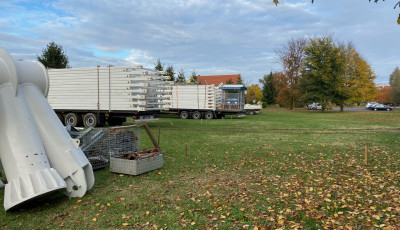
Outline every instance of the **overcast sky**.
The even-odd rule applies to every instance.
[[[200,75],[241,74],[246,83],[258,83],[258,79],[272,71],[280,71],[281,67],[277,61],[274,50],[283,46],[292,38],[321,36],[332,34],[337,41],[353,42],[359,52],[368,62],[378,77],[375,81],[377,84],[388,83],[389,76],[400,63],[400,27],[396,22],[400,9],[393,9],[396,1],[388,0],[377,4],[362,0],[316,0],[313,5],[310,0],[280,0],[281,4],[275,6],[271,0],[90,0],[67,0],[41,1],[6,0],[0,2],[0,47],[5,48],[15,59],[34,60],[51,40],[61,45],[69,58],[71,67],[92,67],[96,66],[141,64],[152,69],[158,57],[166,66],[172,65],[177,73],[182,67],[187,77],[194,71]]]

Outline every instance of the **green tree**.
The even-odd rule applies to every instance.
[[[197,79],[197,72],[196,74],[195,70],[193,70],[190,77],[189,76],[188,82],[190,83],[194,83],[198,84]]]
[[[172,65],[168,66],[165,72],[165,76],[169,76],[169,78],[170,76],[169,81],[175,81],[175,74],[174,69]]]
[[[390,76],[389,81],[391,88],[391,94],[392,102],[396,105],[400,103],[400,71],[399,67],[396,67],[394,71],[392,72]]]
[[[233,80],[231,79],[233,78],[230,78],[224,83],[229,84],[234,84]]]
[[[68,65],[69,61],[67,56],[64,52],[62,46],[57,44],[54,42],[50,42],[45,49],[42,50],[42,54],[41,56],[37,56],[37,60],[43,64],[46,68],[66,68],[70,67]]]
[[[262,99],[262,91],[258,84],[254,85],[252,85],[247,87],[247,92],[245,96],[245,99],[246,103],[254,104],[253,103],[253,101],[261,101]]]
[[[164,64],[161,63],[160,59],[157,59],[157,63],[155,63],[155,65],[154,69],[157,71],[164,71]]]
[[[243,80],[241,76],[239,76],[237,82],[237,84],[243,84]]]
[[[186,81],[185,75],[184,73],[184,69],[183,71],[182,67],[178,73],[176,80],[176,82],[181,83],[185,83]]]
[[[301,80],[301,87],[305,101],[313,101],[320,102],[322,106],[322,111],[324,111],[328,104],[332,102],[339,104],[348,99],[346,92],[343,88],[346,85],[345,76],[346,56],[344,50],[336,45],[330,36],[311,39],[309,43],[305,48],[305,59],[303,72],[303,76]]]
[[[263,101],[269,105],[275,104],[276,102],[276,93],[274,83],[274,77],[272,73],[271,71],[269,75],[264,75],[262,80],[261,78],[259,81],[263,86],[262,89],[262,101]]]

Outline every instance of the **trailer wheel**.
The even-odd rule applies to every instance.
[[[213,119],[214,117],[214,115],[212,111],[207,111],[205,114],[205,119]]]
[[[254,115],[256,113],[254,112],[256,111],[253,110],[249,111],[250,116],[251,115]]]
[[[195,119],[200,119],[201,117],[201,113],[198,111],[196,111],[192,113],[192,118]]]
[[[96,114],[92,113],[88,113],[84,115],[83,120],[84,126],[87,128],[92,127],[96,127],[97,123],[97,118]]]
[[[181,119],[188,119],[189,117],[189,113],[186,111],[182,111],[180,114]]]
[[[82,121],[82,119],[78,114],[74,113],[68,113],[65,117],[65,125],[69,125],[74,127],[79,126],[81,125]]]

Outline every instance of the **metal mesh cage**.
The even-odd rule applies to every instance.
[[[161,152],[154,152],[154,150],[144,150],[140,151],[140,125],[132,125],[130,126],[103,128],[89,128],[84,131],[79,131],[70,127],[67,129],[72,138],[79,139],[80,141],[80,147],[89,161],[92,165],[93,169],[99,169],[107,167],[110,161],[110,157],[128,159],[141,159],[159,154]]]
[[[76,130],[70,130],[68,131],[72,138],[79,139],[80,141],[80,147],[91,164],[94,169],[99,169],[104,168],[108,165],[110,157],[109,137],[108,132],[109,134],[109,129],[95,129],[91,127],[84,131],[80,132]]]
[[[144,122],[140,125],[117,127],[109,129],[110,157],[110,172],[117,173],[121,173],[131,175],[139,175],[163,167],[163,154],[159,148],[158,144],[155,144],[155,148],[151,149],[146,149],[140,150],[140,131],[142,126],[144,127],[151,140],[152,138],[151,131],[148,131],[147,124]]]
[[[109,145],[110,157],[122,157],[123,154],[129,153],[136,152],[140,150],[140,125],[130,125],[132,126],[110,127],[108,135]]]

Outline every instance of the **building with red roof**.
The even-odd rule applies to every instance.
[[[376,85],[377,89],[380,90],[390,90],[391,88],[391,86],[389,85]]]
[[[213,84],[217,86],[221,84],[221,83],[224,84],[231,79],[233,83],[233,84],[237,84],[238,80],[241,75],[240,74],[236,74],[234,75],[219,75],[201,76],[197,76],[197,82],[202,85],[211,85]]]

